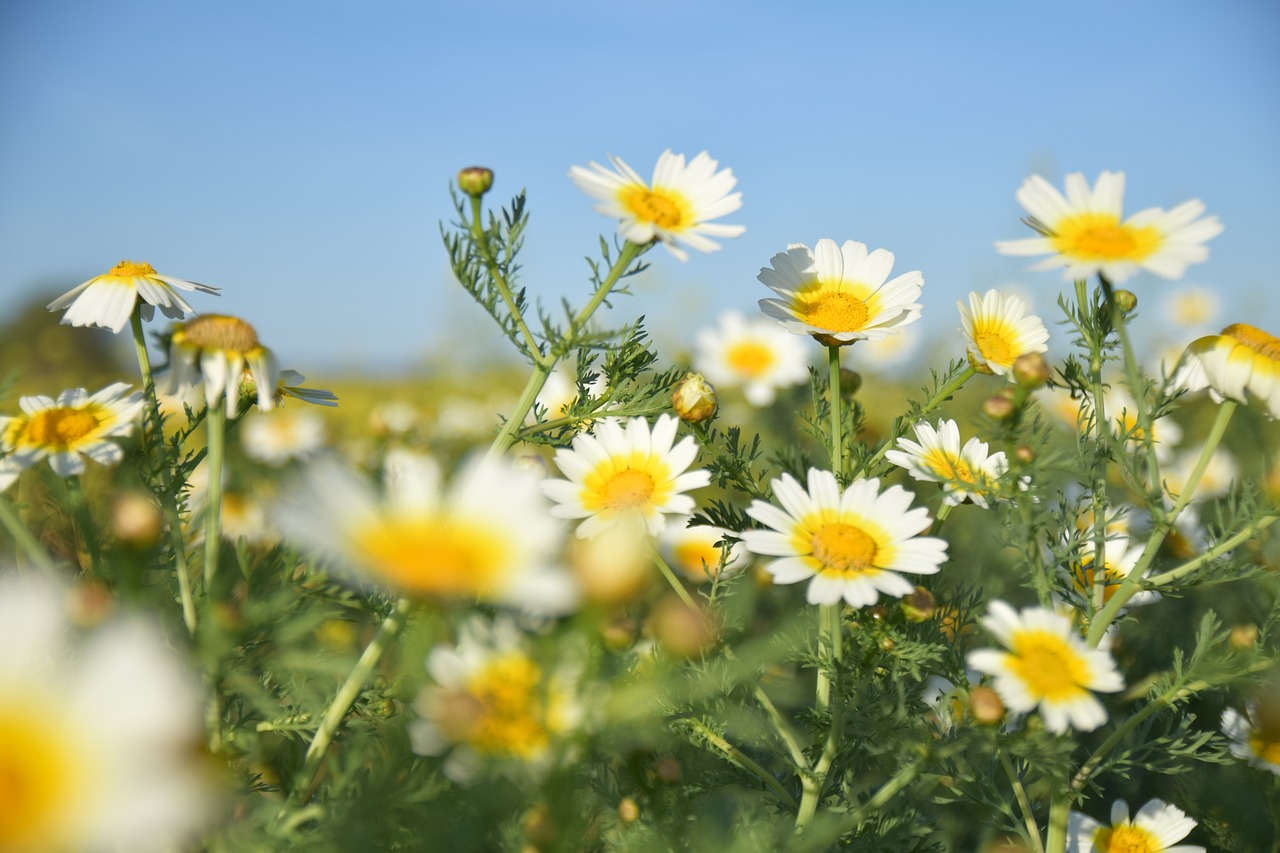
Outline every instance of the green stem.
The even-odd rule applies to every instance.
[[[920,411],[918,418],[909,422],[905,420],[897,424],[880,448],[854,472],[853,478],[865,474],[876,475],[874,469],[888,451],[896,447],[896,439],[902,435],[954,394],[971,378],[976,374],[975,368],[969,366],[948,383],[934,393],[926,402]]]
[[[1066,789],[1054,794],[1050,806],[1049,822],[1047,836],[1043,849],[1047,853],[1065,853],[1067,842],[1067,832],[1070,808],[1070,795]]]
[[[819,622],[822,633],[831,649],[831,664],[832,674],[828,676],[825,668],[820,669],[817,690],[817,711],[829,711],[831,720],[820,755],[811,772],[802,778],[802,797],[795,825],[795,833],[801,833],[814,816],[838,748],[842,731],[843,715],[841,688],[843,649],[842,601],[832,605],[824,605],[819,608]]]
[[[842,480],[843,445],[842,436],[842,401],[840,391],[840,346],[828,346],[829,387],[829,401],[831,417],[831,449],[830,454],[832,470],[838,482]]]
[[[386,618],[329,705],[307,751],[301,777],[307,781],[302,800],[305,805],[318,781],[321,762],[337,729],[362,690],[390,643],[402,628],[412,608],[411,600],[401,597]]]
[[[91,571],[101,578],[101,559],[98,538],[83,491],[80,476],[72,475],[64,479],[69,503],[72,509],[79,540],[89,555]]]
[[[490,458],[502,455],[514,442],[516,435],[545,384],[557,360],[553,355],[550,366],[540,362],[535,364],[528,380],[512,412],[491,444],[488,454]]]
[[[682,583],[662,556],[655,544],[650,539],[650,548],[655,564],[669,584],[686,606],[697,611],[698,607]]]
[[[536,364],[541,364],[545,358],[516,303],[511,287],[499,268],[488,241],[488,235],[482,224],[482,205],[480,196],[470,196],[471,213],[470,232],[485,264],[488,273],[498,290],[525,343],[529,357]]]
[[[799,742],[786,720],[755,677],[738,659],[730,646],[724,645],[722,650],[726,658],[736,666],[743,681],[751,685],[754,696],[769,717],[775,730],[786,747],[789,755],[799,771],[803,773],[808,769],[809,763]]]
[[[772,774],[717,733],[698,720],[688,720],[687,724],[727,759],[754,774],[781,800],[792,809],[797,807],[796,801]]]
[[[56,571],[55,566],[44,549],[39,544],[33,535],[22,522],[10,503],[0,496],[0,521],[13,538],[16,545],[37,568],[44,572],[52,574]]]
[[[1044,846],[1029,797],[1021,780],[1003,748],[997,747],[998,754],[1003,767],[1010,781],[1016,799],[1023,816],[1027,831],[1028,837],[1034,845],[1035,853],[1044,853]]]
[[[1115,299],[1113,287],[1107,279],[1099,275],[1110,313],[1111,323],[1121,343],[1127,382],[1137,410],[1137,420],[1141,430],[1148,471],[1148,501],[1151,506],[1159,507],[1162,503],[1160,468],[1153,438],[1153,418],[1146,399],[1146,386],[1142,379],[1129,335],[1124,314]]]
[[[1202,554],[1175,568],[1147,578],[1143,585],[1148,588],[1155,588],[1169,584],[1193,572],[1222,554],[1234,549],[1277,521],[1280,516],[1269,515],[1262,517],[1244,529],[1224,540]]]
[[[936,536],[940,531],[944,522],[954,508],[954,504],[944,503],[939,509],[937,514],[927,535]]]
[[[205,595],[212,601],[212,582],[217,569],[220,552],[221,536],[220,518],[222,497],[222,474],[225,444],[226,420],[225,411],[220,404],[208,408],[206,425],[208,452],[206,458],[208,481],[206,490],[204,564],[203,570]]]

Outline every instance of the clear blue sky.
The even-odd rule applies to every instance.
[[[451,215],[446,186],[459,167],[483,163],[497,172],[496,199],[527,187],[533,218],[525,259],[526,284],[549,300],[586,293],[584,257],[612,227],[566,177],[568,167],[617,153],[645,175],[666,146],[692,155],[705,148],[738,176],[744,207],[728,220],[748,230],[718,253],[681,264],[663,254],[622,314],[648,313],[660,338],[677,346],[724,307],[751,311],[767,292],[754,276],[787,242],[855,239],[896,252],[899,271],[921,269],[926,279],[924,324],[947,334],[959,324],[953,302],[972,289],[1018,285],[1049,321],[1059,279],[994,252],[992,241],[1026,236],[1013,193],[1034,170],[1058,183],[1067,171],[1128,173],[1127,211],[1200,197],[1226,225],[1207,263],[1192,267],[1186,280],[1220,291],[1230,320],[1246,319],[1280,334],[1273,249],[1280,231],[1280,4],[1267,0],[1032,3],[872,2],[490,2],[230,2],[3,0],[0,20],[0,304],[12,305],[41,288],[66,289],[126,258],[151,261],[160,271],[223,287],[222,298],[193,296],[195,307],[249,318],[286,363],[309,373],[349,362],[382,367],[411,365],[430,349],[449,345],[478,314],[451,283],[436,224]],[[1144,274],[1130,288],[1149,301],[1170,285]]]

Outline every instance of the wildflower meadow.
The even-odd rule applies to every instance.
[[[1210,334],[1160,315],[1205,315],[1212,294],[1168,296],[1224,228],[1199,200],[1125,214],[1126,174],[1108,171],[991,190],[1016,197],[1026,216],[992,237],[992,253],[1027,257],[1047,312],[1036,315],[1022,294],[990,287],[954,304],[930,298],[929,271],[832,228],[762,257],[747,299],[670,353],[658,352],[632,284],[652,265],[693,264],[744,232],[734,219],[751,194],[717,158],[664,151],[643,171],[614,157],[567,172],[603,218],[577,299],[551,301],[526,282],[521,256],[534,197],[500,198],[489,168],[462,168],[450,186],[456,212],[439,229],[455,280],[489,318],[490,345],[512,356],[499,377],[367,395],[362,404],[300,363],[289,369],[247,318],[218,313],[218,295],[236,282],[198,283],[125,259],[47,305],[87,346],[106,330],[132,344],[137,370],[19,395],[11,372],[0,403],[0,851],[712,851],[943,851],[1117,853],[1280,850],[1280,509],[1280,339],[1237,318]],[[955,332],[925,348],[910,336],[926,312]]]

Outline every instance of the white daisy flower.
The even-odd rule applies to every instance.
[[[444,488],[434,462],[404,455],[387,471],[385,497],[380,501],[366,481],[334,459],[324,458],[309,464],[276,504],[273,521],[284,536],[368,577],[407,594],[430,598],[461,597],[551,614],[567,612],[576,606],[578,594],[570,576],[558,565],[563,528],[549,513],[534,473],[515,467],[508,459],[470,459]]]
[[[1258,710],[1255,702],[1250,701],[1246,705],[1246,714],[1242,714],[1233,708],[1225,708],[1221,720],[1222,731],[1231,742],[1230,748],[1233,755],[1259,769],[1280,775],[1280,732],[1267,732],[1253,722],[1258,719]]]
[[[221,497],[219,522],[222,538],[234,543],[243,538],[248,545],[262,545],[274,543],[278,537],[268,523],[266,506],[256,496],[243,492],[224,492]]]
[[[368,429],[374,434],[380,436],[403,436],[422,422],[422,415],[411,403],[401,400],[391,400],[376,405],[370,412],[368,418]]]
[[[578,667],[563,664],[550,674],[531,656],[528,641],[509,618],[500,618],[491,623],[474,616],[460,628],[457,646],[441,645],[431,650],[426,666],[435,684],[422,689],[413,706],[420,718],[411,723],[409,733],[414,751],[423,755],[449,754],[443,769],[447,776],[462,784],[472,783],[488,763],[511,762],[536,773],[549,767],[557,751],[583,722],[583,707],[577,697]]]
[[[560,519],[584,519],[575,531],[578,538],[589,538],[620,522],[641,522],[651,535],[660,533],[666,525],[665,515],[690,515],[695,507],[693,499],[682,493],[710,484],[710,474],[703,470],[686,471],[698,453],[692,436],[673,445],[679,421],[670,415],[661,415],[651,428],[644,418],[632,418],[624,425],[616,419],[603,420],[596,428],[595,435],[581,434],[574,438],[571,448],[558,450],[553,459],[566,479],[549,479],[542,482],[543,491],[558,504],[550,512]]]
[[[989,453],[987,444],[972,436],[961,448],[958,424],[953,420],[939,420],[937,429],[924,422],[916,423],[914,430],[918,443],[904,437],[897,439],[900,449],[885,452],[886,460],[907,470],[915,480],[943,483],[944,505],[957,505],[968,499],[982,508],[988,508],[988,499],[997,497],[998,482],[1008,470],[1007,458],[1003,452]]]
[[[1187,286],[1172,291],[1164,296],[1164,312],[1170,321],[1179,326],[1190,328],[1200,328],[1205,326],[1216,318],[1220,310],[1220,300],[1214,292],[1206,288]]]
[[[1144,550],[1142,544],[1132,545],[1127,535],[1108,534],[1108,538],[1104,539],[1102,581],[1104,585],[1103,602],[1108,602],[1137,564]],[[1094,588],[1099,581],[1095,558],[1096,550],[1091,527],[1083,532],[1079,547],[1078,557],[1069,567],[1070,580],[1075,589],[1083,596],[1092,597]],[[1142,606],[1160,599],[1159,593],[1152,590],[1136,592],[1127,602],[1126,607]]]
[[[210,819],[214,795],[197,757],[202,740],[202,703],[198,683],[152,623],[118,617],[84,634],[69,621],[65,591],[38,576],[17,577],[0,575],[0,624],[5,625],[5,652],[0,657],[0,777],[3,781],[3,808],[0,812],[0,851],[102,850],[161,851],[187,847],[191,835]]]
[[[708,254],[721,246],[710,238],[734,238],[746,231],[743,226],[717,224],[710,221],[734,212],[741,207],[741,193],[730,192],[737,182],[730,169],[717,171],[718,163],[703,151],[686,164],[684,155],[675,155],[668,148],[658,159],[651,184],[647,184],[622,159],[609,155],[615,172],[592,161],[587,168],[573,166],[568,174],[580,189],[602,202],[595,207],[599,213],[620,219],[619,232],[629,242],[644,245],[659,239],[670,253],[682,262],[688,259],[683,245]]]
[[[809,378],[808,355],[801,341],[768,319],[759,317],[748,319],[738,312],[730,311],[721,315],[717,328],[704,328],[697,333],[693,367],[718,388],[741,387],[748,401],[755,406],[768,406],[774,402],[777,389],[806,382]]]
[[[3,456],[3,466],[0,470],[0,487],[7,487],[3,480],[16,478],[17,472],[48,458],[50,467],[61,477],[83,474],[85,456],[103,465],[116,465],[123,457],[123,449],[110,439],[130,435],[143,405],[141,392],[130,392],[126,383],[115,383],[91,395],[83,387],[62,391],[56,400],[43,396],[27,396],[19,399],[20,415],[0,417],[0,452]]]
[[[1013,382],[1012,368],[1015,361],[1024,354],[1047,352],[1049,334],[1039,317],[1026,314],[1027,306],[1021,297],[991,289],[981,296],[973,291],[968,296],[969,304],[957,303],[959,309],[970,361],[987,368],[996,375],[1008,376]]]
[[[1081,172],[1066,176],[1066,197],[1041,176],[1028,177],[1017,193],[1018,200],[1028,212],[1042,236],[995,243],[998,251],[1007,255],[1030,256],[1048,254],[1053,256],[1033,267],[1038,270],[1065,267],[1064,280],[1086,279],[1096,272],[1119,284],[1142,268],[1168,279],[1182,278],[1188,265],[1207,259],[1209,251],[1204,244],[1224,230],[1216,216],[1201,218],[1206,208],[1199,200],[1188,201],[1169,211],[1153,207],[1139,212],[1125,220],[1121,220],[1125,178],[1123,173],[1102,172],[1092,190]]]
[[[1131,820],[1127,803],[1121,799],[1112,805],[1109,827],[1086,815],[1072,811],[1068,819],[1068,853],[1205,853],[1205,848],[1197,845],[1176,844],[1183,839],[1197,826],[1197,822],[1189,817],[1177,807],[1158,800],[1152,800],[1145,804]]]
[[[136,304],[141,299],[140,313],[143,320],[151,320],[157,306],[166,317],[178,320],[194,311],[178,293],[177,289],[219,295],[218,288],[158,274],[150,264],[125,260],[120,262],[108,272],[93,278],[56,299],[47,306],[49,311],[66,310],[61,323],[74,326],[98,326],[118,333],[128,322]]]
[[[875,340],[863,340],[857,347],[856,360],[846,365],[852,369],[859,369],[876,375],[895,374],[908,364],[910,358],[920,347],[923,338],[918,326],[900,327],[898,333]]]
[[[1175,380],[1175,386],[1191,391],[1208,389],[1212,398],[1219,402],[1226,397],[1247,404],[1246,391],[1264,404],[1270,417],[1280,417],[1280,339],[1248,324],[1234,324],[1225,328],[1220,335],[1202,337],[1191,344],[1186,351],[1183,366]]]
[[[746,513],[769,529],[740,532],[747,549],[754,553],[777,558],[764,567],[776,583],[787,584],[811,579],[806,598],[811,604],[834,604],[842,599],[854,607],[872,605],[881,594],[898,598],[912,593],[914,585],[898,573],[935,574],[946,559],[947,543],[942,539],[917,535],[930,526],[931,520],[925,508],[909,509],[913,495],[897,485],[880,492],[878,479],[857,479],[842,491],[831,471],[809,470],[807,491],[787,473],[770,484],[782,509],[756,499]]]
[[[275,411],[265,414],[252,414],[245,419],[241,426],[241,442],[246,455],[253,460],[273,465],[281,465],[292,460],[306,456],[320,449],[325,443],[325,427],[323,419],[312,410],[292,408]]]
[[[172,393],[182,386],[203,381],[206,405],[212,408],[220,397],[224,397],[227,416],[234,417],[238,410],[240,398],[240,377],[246,368],[250,371],[257,393],[258,408],[266,412],[274,407],[277,384],[277,370],[274,357],[259,341],[256,330],[240,318],[206,313],[175,327],[170,346],[171,371],[168,392]]]
[[[1196,489],[1196,497],[1201,499],[1221,496],[1228,491],[1233,481],[1239,478],[1240,472],[1239,464],[1231,453],[1220,447],[1213,455],[1202,474]],[[1172,457],[1168,465],[1162,467],[1161,473],[1166,491],[1171,499],[1176,500],[1184,489],[1200,457],[1200,448],[1194,448]]]
[[[888,280],[894,261],[894,254],[882,248],[869,253],[866,245],[850,240],[839,246],[831,239],[820,239],[812,251],[804,244],[789,244],[787,252],[775,255],[770,261],[771,267],[761,269],[758,279],[781,297],[760,300],[759,305],[765,314],[777,320],[790,332],[815,336],[824,345],[844,345],[859,340],[878,340],[893,334],[901,327],[918,319],[922,306],[916,302],[924,282],[920,271],[909,272]]]
[[[720,543],[727,537],[734,538],[737,534],[724,528],[707,525],[688,526],[689,517],[672,519],[660,536],[659,546],[667,562],[689,580],[702,583],[713,577],[729,578],[741,572],[751,561],[751,555],[740,542],[721,547]]]
[[[1061,735],[1071,728],[1081,731],[1091,731],[1106,722],[1107,712],[1091,691],[1116,692],[1123,689],[1123,680],[1110,654],[1103,649],[1090,649],[1076,630],[1070,617],[1041,606],[1016,611],[1004,601],[991,601],[988,615],[980,621],[1009,650],[981,649],[970,652],[966,659],[969,666],[978,671],[995,677],[994,687],[1010,710],[1019,713],[1039,708],[1047,729]]]

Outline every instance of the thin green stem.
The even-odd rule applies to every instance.
[[[203,571],[205,596],[212,599],[212,585],[220,554],[221,532],[222,474],[225,444],[226,420],[225,412],[221,405],[208,407],[206,424],[207,436],[207,451],[206,462],[208,477],[206,492],[204,557]]]
[[[403,626],[412,608],[412,602],[406,598],[400,598],[386,618],[327,708],[320,724],[308,748],[303,767],[302,778],[308,781],[301,800],[305,805],[318,780],[322,760],[340,724],[380,661],[388,646]]]
[[[880,448],[868,459],[859,466],[852,476],[857,477],[867,474],[876,476],[875,466],[880,462],[888,451],[896,447],[896,439],[957,392],[970,379],[976,374],[976,370],[969,366],[930,397],[921,409],[918,419],[909,422],[904,419],[890,434]]]
[[[686,721],[692,730],[696,732],[727,759],[752,773],[762,781],[780,800],[793,809],[797,807],[796,801],[771,773],[721,736],[700,721],[691,719]]]
[[[786,747],[789,755],[796,766],[802,773],[808,770],[809,763],[797,738],[786,720],[755,677],[738,659],[730,646],[724,645],[722,650],[726,658],[736,666],[744,682],[751,685],[754,696],[770,719],[775,730]]]
[[[832,470],[838,482],[842,480],[843,445],[842,434],[842,403],[840,391],[840,346],[828,346],[829,402],[831,417],[831,446],[830,455]]]
[[[955,504],[945,503],[940,506],[937,514],[930,528],[928,535],[935,536],[940,532],[944,522],[954,508]]]
[[[699,608],[663,556],[654,543],[650,540],[651,553],[655,564],[669,584],[686,606],[695,610]]]
[[[481,196],[470,196],[471,220],[469,227],[473,240],[479,250],[489,276],[496,286],[525,343],[529,357],[536,364],[541,364],[546,357],[541,351],[534,336],[528,327],[517,305],[510,285],[499,268],[488,241],[488,235],[482,224],[483,214]]]
[[[815,814],[831,767],[834,761],[842,733],[843,715],[841,683],[842,678],[843,646],[842,602],[831,605],[822,605],[819,609],[819,621],[826,643],[830,646],[832,674],[827,677],[825,668],[819,671],[817,706],[819,712],[830,711],[831,720],[819,757],[812,769],[802,780],[802,797],[796,820],[795,833],[801,833]]]
[[[515,437],[545,384],[554,366],[556,359],[552,358],[551,367],[540,363],[535,364],[528,380],[512,412],[491,444],[488,454],[490,458],[502,455],[515,441]]]
[[[101,576],[101,558],[98,538],[83,491],[81,479],[78,475],[71,475],[64,479],[68,500],[73,513],[78,539],[90,558],[90,570],[96,575]]]
[[[54,573],[56,569],[52,561],[43,547],[41,547],[33,535],[22,522],[10,503],[0,496],[0,521],[12,537],[16,545],[37,568],[46,573]]]
[[[1116,301],[1112,285],[1106,278],[1099,275],[1110,313],[1111,323],[1116,332],[1121,344],[1127,382],[1137,410],[1137,421],[1141,430],[1148,471],[1148,497],[1150,505],[1158,507],[1162,502],[1160,467],[1153,438],[1153,424],[1152,411],[1147,405],[1146,386],[1142,379],[1129,335],[1123,310]]]
[[[1054,794],[1051,800],[1047,836],[1043,849],[1047,853],[1065,853],[1067,842],[1067,832],[1070,808],[1070,796],[1068,790],[1064,789]]]
[[[1044,853],[1044,847],[1039,828],[1034,816],[1032,805],[1020,777],[1016,772],[1004,749],[997,746],[997,751],[1002,765],[1010,781],[1015,798],[1023,815],[1028,837],[1034,845],[1035,853]]]
[[[1194,558],[1179,566],[1146,579],[1143,587],[1152,588],[1163,586],[1185,577],[1219,556],[1233,550],[1277,521],[1280,516],[1268,515],[1260,518],[1250,525]]]

